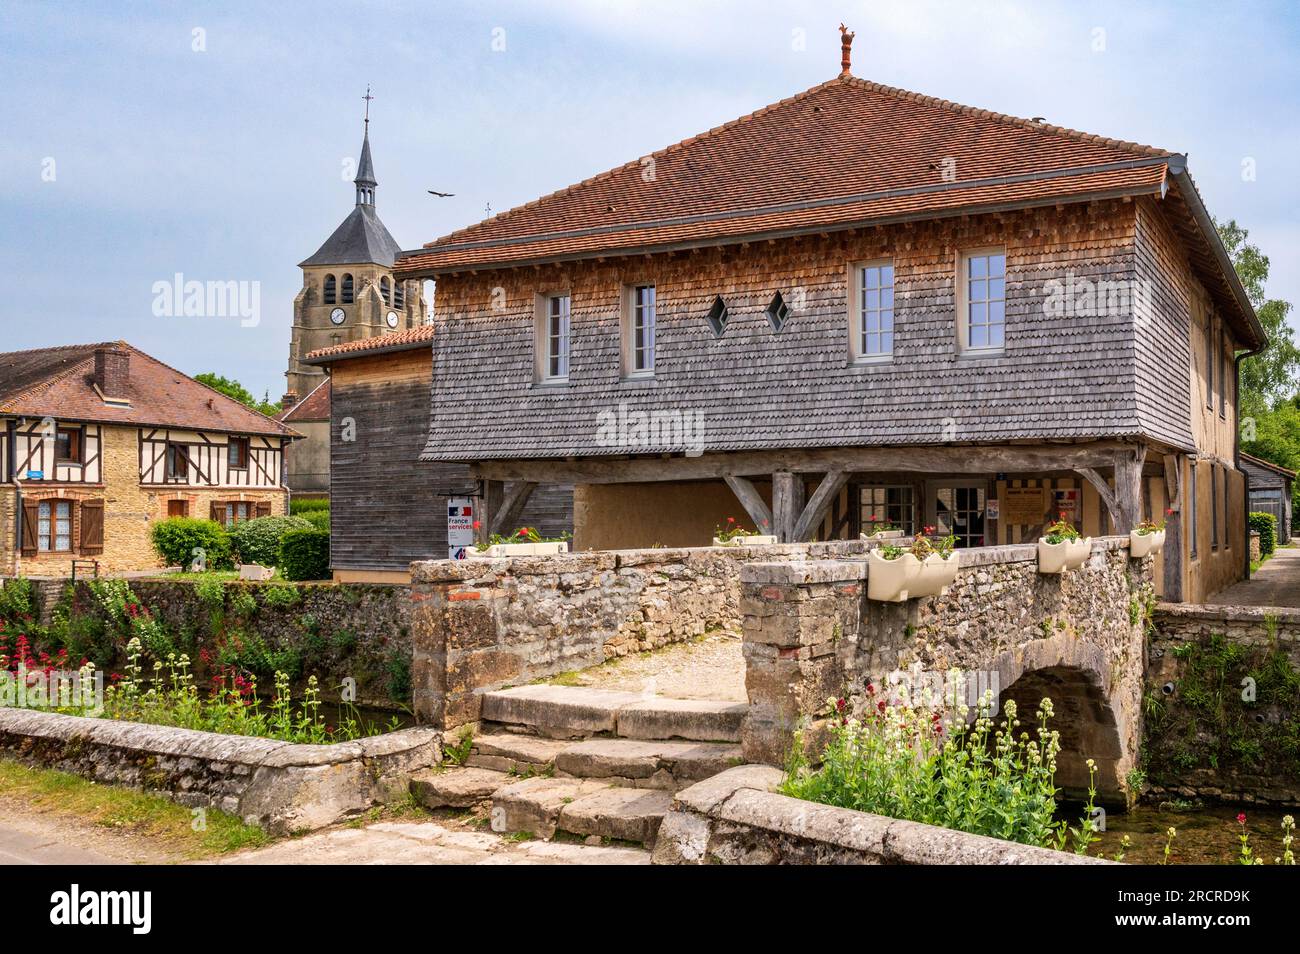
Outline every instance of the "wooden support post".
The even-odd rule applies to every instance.
[[[773,533],[773,519],[771,510],[748,478],[731,475],[724,475],[724,479],[754,523],[757,533],[765,536]]]
[[[1182,516],[1184,509],[1182,472],[1183,468],[1183,457],[1177,454],[1166,454],[1163,459],[1168,513],[1166,517],[1166,539],[1162,554],[1163,566],[1163,579],[1162,600],[1169,602],[1183,602],[1183,591],[1184,545],[1182,540],[1183,524]]]
[[[478,502],[476,517],[477,528],[475,532],[476,542],[486,543],[491,533],[493,519],[500,509],[504,493],[504,482],[490,479],[482,481],[483,489],[483,496]]]
[[[773,504],[772,508],[774,531],[780,543],[796,541],[795,531],[805,503],[805,490],[802,475],[788,471],[779,471],[773,474]]]
[[[1131,452],[1120,451],[1115,454],[1114,472],[1115,476],[1115,496],[1121,519],[1116,523],[1115,532],[1121,535],[1126,535],[1142,521],[1142,473],[1146,456],[1146,446],[1140,445]]]
[[[812,540],[816,534],[832,501],[837,499],[848,479],[848,473],[840,470],[828,471],[799,517],[790,542],[803,542]]]
[[[500,502],[490,519],[490,532],[496,534],[508,533],[516,529],[521,514],[537,484],[529,481],[517,481],[506,485]]]

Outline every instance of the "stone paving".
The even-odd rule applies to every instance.
[[[692,642],[675,644],[653,651],[624,657],[551,680],[566,685],[649,693],[680,699],[708,699],[741,702],[747,701],[744,680],[744,662],[740,637],[717,632]]]
[[[1235,584],[1212,596],[1207,602],[1212,605],[1300,607],[1300,547],[1292,546],[1277,549],[1272,557],[1261,565],[1253,577]]]
[[[431,822],[379,822],[363,828],[332,829],[221,860],[221,864],[243,865],[272,864],[325,865],[408,864],[479,865],[633,865],[650,863],[650,853],[639,849],[554,841],[518,840],[494,834],[452,828]]]

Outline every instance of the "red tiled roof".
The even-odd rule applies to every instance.
[[[123,341],[0,353],[0,414],[34,417],[50,416],[65,420],[170,427],[247,434],[300,437],[296,432],[166,365]],[[106,403],[93,385],[96,350],[104,347],[129,351],[130,363],[127,390],[128,405]]]
[[[327,364],[333,361],[376,353],[413,349],[430,343],[434,336],[434,325],[426,324],[414,328],[351,341],[310,352],[303,361],[313,364]]]
[[[775,235],[911,217],[1089,197],[1160,192],[1166,178],[1168,151],[963,106],[849,77],[840,77],[670,147],[437,240],[398,259],[400,273],[426,275],[568,257],[579,257]]]
[[[305,398],[277,416],[277,420],[285,423],[329,420],[331,403],[331,383],[329,378],[325,378],[321,383],[311,390]]]

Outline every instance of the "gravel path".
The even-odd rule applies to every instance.
[[[741,702],[747,701],[744,683],[744,668],[740,637],[718,633],[687,643],[676,644],[654,651],[621,658],[575,673],[567,673],[548,681],[553,683],[630,691],[646,691],[663,696],[686,699],[712,699]]]

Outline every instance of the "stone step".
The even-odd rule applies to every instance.
[[[558,830],[580,836],[592,836],[653,844],[664,815],[670,810],[673,796],[670,792],[612,786],[591,780],[574,778],[534,778],[517,782],[500,789],[494,795],[490,818],[492,830],[499,832],[526,831],[543,838],[553,838]]]
[[[679,741],[647,741],[617,738],[593,738],[587,740],[565,744],[555,757],[555,772],[561,776],[599,779],[617,785],[673,792],[744,762],[740,745],[728,743]]]
[[[424,771],[412,775],[409,782],[409,790],[417,802],[427,808],[472,808],[491,799],[495,792],[513,782],[513,777],[503,772],[480,768],[458,767]]]
[[[470,753],[466,765],[527,777],[552,773],[557,755],[570,743],[527,734],[501,732],[474,736]]]
[[[684,739],[698,741],[739,742],[741,722],[748,708],[747,704],[716,700],[686,700],[594,688],[547,685],[531,685],[485,693],[482,702],[482,718],[484,722],[506,727],[521,727],[551,739],[585,738],[595,735],[615,735],[639,739]]]

